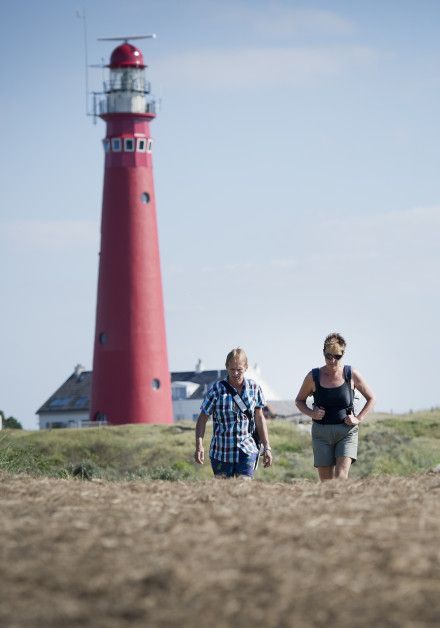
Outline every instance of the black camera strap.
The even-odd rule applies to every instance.
[[[227,390],[230,395],[232,396],[234,401],[238,407],[241,412],[246,415],[249,420],[253,420],[253,414],[241,396],[233,386],[226,380],[222,380],[221,382]]]
[[[250,432],[258,450],[261,456],[260,449],[261,443],[253,412],[252,412],[236,389],[226,380],[221,380],[221,382],[232,397],[234,401],[239,409],[248,419],[250,423]],[[258,463],[258,455],[255,468],[256,470]]]

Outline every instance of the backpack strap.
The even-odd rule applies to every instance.
[[[353,409],[354,403],[354,390],[351,385],[352,377],[352,367],[349,365],[344,365],[343,371],[344,379],[347,383],[349,385],[350,391],[350,409]]]
[[[315,391],[317,391],[320,386],[319,375],[320,375],[320,371],[319,367],[312,369],[312,375],[315,386]]]
[[[351,385],[352,375],[352,367],[349,365],[344,365],[343,371],[344,379],[345,381]]]

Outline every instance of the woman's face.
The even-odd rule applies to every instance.
[[[230,383],[235,387],[243,385],[244,380],[244,376],[246,371],[246,364],[244,360],[236,357],[231,360],[230,361],[227,366],[228,378]]]
[[[324,355],[326,366],[336,370],[341,363],[342,357],[343,359],[344,351],[337,345],[332,345],[324,350]]]

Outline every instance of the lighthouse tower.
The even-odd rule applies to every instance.
[[[141,51],[126,39],[113,50],[109,66],[109,82],[104,84],[104,99],[100,104],[100,116],[106,123],[106,136],[103,141],[105,160],[98,287],[90,416],[92,420],[105,420],[110,424],[141,423],[172,423],[172,409],[170,375],[168,365],[152,164],[152,142],[149,123],[155,118],[155,103],[149,99],[150,87],[145,78],[145,65]]]

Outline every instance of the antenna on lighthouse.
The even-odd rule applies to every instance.
[[[156,38],[156,34],[152,33],[154,34],[140,35],[130,36],[108,37],[103,37],[97,38],[99,42],[100,41],[120,41],[127,42],[130,40],[134,40],[147,39],[151,38],[154,39]]]
[[[76,13],[76,17],[82,20],[83,24],[84,49],[85,59],[85,111],[87,116],[91,114],[89,114],[88,100],[89,94],[88,71],[88,50],[87,31],[87,27],[86,12],[84,7],[81,12],[77,10]]]

